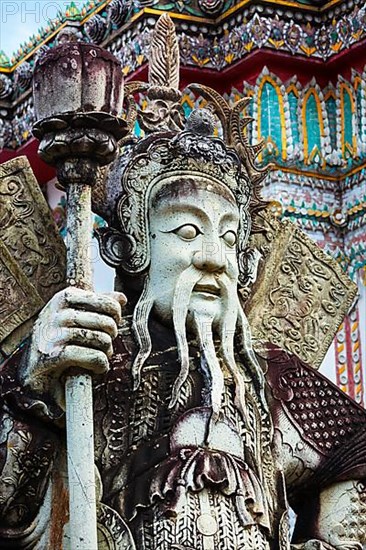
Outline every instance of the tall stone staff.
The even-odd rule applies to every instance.
[[[36,122],[32,132],[40,141],[39,154],[44,161],[57,167],[58,180],[67,193],[67,280],[69,285],[88,290],[92,290],[92,270],[90,252],[91,226],[91,189],[96,180],[98,167],[110,163],[117,154],[117,143],[127,132],[126,123],[117,116],[122,107],[123,95],[123,79],[119,61],[108,52],[94,45],[74,41],[63,43],[53,48],[38,60],[34,73],[33,87]],[[84,371],[70,370],[65,383],[70,525],[71,549],[76,550],[97,550],[96,503],[95,486],[92,393],[91,376]]]

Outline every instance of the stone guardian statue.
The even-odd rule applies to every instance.
[[[98,500],[98,549],[172,550],[287,550],[292,549],[361,550],[366,542],[366,420],[365,411],[290,350],[263,340],[255,351],[244,303],[248,278],[256,278],[248,242],[266,216],[267,205],[260,197],[259,186],[268,173],[254,164],[261,146],[250,146],[242,132],[248,121],[242,114],[247,98],[232,107],[215,91],[196,85],[190,88],[206,99],[207,108],[194,110],[186,120],[180,103],[178,46],[172,21],[164,14],[157,24],[151,46],[149,83],[131,82],[126,88],[127,120],[132,128],[137,115],[145,137],[125,139],[121,155],[101,177],[93,196],[94,208],[109,224],[97,232],[102,258],[116,270],[115,293],[104,295],[69,287],[56,293],[41,311],[28,342],[3,365],[0,465],[0,548],[68,549],[68,499],[66,477],[64,378],[70,366],[88,370],[93,375],[96,484]],[[302,280],[311,299],[330,267],[320,255],[313,265],[313,276]],[[292,250],[286,277],[301,269],[301,253]],[[132,96],[145,92],[149,103],[145,111],[138,112]],[[290,541],[288,513],[290,505],[298,516],[294,533]]]

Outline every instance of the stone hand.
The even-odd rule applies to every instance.
[[[48,393],[64,410],[64,389],[63,378],[70,368],[84,369],[97,375],[106,372],[109,367],[108,359],[113,353],[112,341],[117,335],[119,325],[121,321],[121,306],[126,303],[126,297],[121,293],[100,294],[75,288],[69,287],[54,296],[41,312],[35,324],[28,350],[24,357],[20,371],[21,381],[38,394],[43,395]]]

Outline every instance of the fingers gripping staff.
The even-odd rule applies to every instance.
[[[41,57],[34,70],[34,102],[37,122],[34,128],[34,135],[41,140],[39,153],[43,160],[56,166],[58,179],[67,192],[67,281],[70,286],[88,291],[92,289],[92,273],[90,251],[91,225],[91,186],[95,183],[98,166],[110,163],[117,153],[117,141],[126,134],[126,123],[115,116],[121,111],[123,86],[121,67],[118,60],[102,49],[90,44],[74,42],[62,42]],[[64,364],[70,367],[65,386],[69,491],[70,531],[70,547],[76,550],[97,550],[92,394],[91,376],[85,369],[86,360],[82,365],[84,369],[80,370],[80,363],[70,364],[80,336],[75,328],[70,328],[73,345],[67,348],[69,356]],[[107,368],[103,354],[111,352],[111,343],[105,333],[99,336],[94,332],[91,336],[91,348],[96,345],[102,351],[90,353],[90,370],[102,371]],[[65,338],[70,342],[70,332],[63,328]],[[102,85],[95,86],[96,81],[105,83],[105,90]]]
[[[22,371],[22,381],[39,394],[50,393],[55,401],[61,408],[65,410],[64,379],[72,367],[100,375],[108,370],[108,359],[113,352],[112,341],[116,336],[121,318],[121,306],[125,301],[124,295],[117,293],[110,295],[100,295],[77,288],[70,287],[57,293],[43,309],[34,326],[31,345],[29,349],[27,359]]]

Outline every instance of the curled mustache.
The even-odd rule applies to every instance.
[[[206,443],[209,443],[213,426],[218,421],[224,392],[224,375],[219,360],[217,356],[214,342],[212,325],[213,319],[205,315],[194,313],[194,320],[202,352],[201,361],[201,366],[206,388],[210,396],[212,412],[210,418],[207,428],[206,439]]]
[[[149,279],[147,275],[142,293],[135,307],[132,322],[132,329],[139,347],[138,353],[133,363],[132,367],[133,391],[137,390],[140,384],[141,378],[141,371],[144,364],[150,355],[152,350],[152,344],[148,326],[150,314],[154,303],[154,299],[150,290]]]
[[[237,295],[228,291],[228,285],[226,279],[230,279],[230,275],[223,274],[218,281],[222,295],[226,304],[223,321],[219,327],[219,332],[221,344],[220,351],[222,358],[233,377],[235,385],[235,404],[240,412],[244,422],[246,424],[247,420],[245,390],[245,385],[244,378],[238,367],[235,359],[234,346],[234,338],[237,327],[238,315],[238,311],[241,306],[238,303]]]
[[[173,322],[177,343],[177,350],[181,366],[179,374],[173,386],[171,400],[169,404],[169,408],[173,408],[176,404],[181,390],[186,380],[189,373],[189,348],[186,333],[186,322],[191,295],[194,287],[201,278],[202,274],[197,268],[192,265],[189,268],[182,272],[177,282],[176,292],[174,293],[173,306]]]

